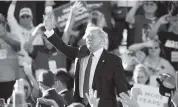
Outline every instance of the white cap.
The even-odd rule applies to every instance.
[[[32,14],[32,10],[30,8],[26,7],[24,9],[23,7],[20,11],[19,16],[20,17],[24,15],[34,16]]]

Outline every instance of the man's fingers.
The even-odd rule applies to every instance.
[[[126,100],[125,102],[122,98],[118,97],[118,99],[121,103],[126,105]]]
[[[95,90],[94,93],[94,98],[97,98],[97,90]]]
[[[123,96],[128,99],[130,99],[130,97],[125,93],[123,93]]]
[[[129,101],[129,98],[125,93],[121,93],[120,96],[122,99],[127,101],[128,99]]]
[[[95,101],[99,102],[100,100],[100,98],[99,98]]]
[[[89,91],[89,95],[91,98],[94,94],[93,89],[90,89]]]
[[[88,93],[85,93],[86,96],[88,101],[89,101],[90,104],[90,95],[89,97]]]

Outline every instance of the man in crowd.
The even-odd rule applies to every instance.
[[[0,70],[1,68],[0,77],[0,98],[4,98],[7,102],[7,99],[11,96],[13,89],[14,83],[15,85],[15,81],[18,77],[19,67],[18,61],[18,57],[17,53],[20,49],[20,42],[17,40],[19,40],[17,36],[13,35],[8,32],[7,33],[6,26],[7,28],[7,23],[4,16],[1,13],[0,16]]]
[[[64,107],[65,104],[66,106],[66,101],[59,95],[58,94],[55,89],[56,88],[51,88],[54,86],[55,82],[55,78],[54,74],[50,71],[42,70],[39,75],[38,81],[40,89],[41,90],[43,95],[42,94],[42,98],[54,100],[57,104],[59,107]],[[35,105],[38,105],[35,107],[38,107],[40,105],[42,106],[40,107],[45,107],[47,106],[45,102],[44,104],[41,100],[37,100],[37,104]]]
[[[46,15],[44,19],[46,31],[45,34],[50,42],[60,51],[63,53],[72,60],[75,60],[75,76],[74,101],[77,102],[81,102],[86,105],[89,105],[87,99],[85,95],[87,93],[89,93],[89,90],[93,89],[98,91],[98,96],[100,99],[99,103],[99,107],[116,107],[116,101],[115,88],[117,92],[117,95],[122,92],[126,92],[127,91],[126,80],[123,69],[121,59],[118,57],[114,55],[107,52],[104,48],[105,43],[105,39],[104,39],[107,35],[101,28],[97,27],[90,27],[86,29],[86,31],[85,36],[87,45],[86,46],[82,46],[79,48],[71,47],[66,45],[59,37],[60,35],[56,34],[52,27],[52,24],[55,18],[50,15]]]

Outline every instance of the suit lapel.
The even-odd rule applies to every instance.
[[[101,75],[102,69],[106,61],[107,56],[106,58],[107,55],[107,51],[104,49],[98,62],[96,67],[94,77],[92,86],[94,90],[95,89],[96,79],[98,75],[99,77],[100,73]]]

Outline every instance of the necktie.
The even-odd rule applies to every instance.
[[[84,102],[84,103],[88,103],[88,101],[85,94],[86,93],[90,94],[89,93],[89,83],[90,73],[92,62],[92,57],[95,56],[91,53],[89,57],[88,63],[85,71],[84,83],[83,88]]]

